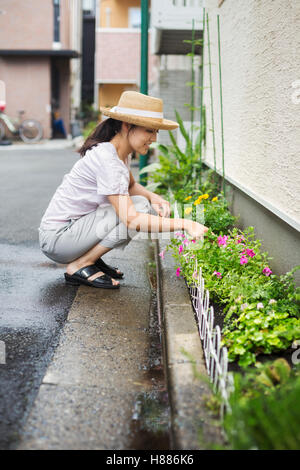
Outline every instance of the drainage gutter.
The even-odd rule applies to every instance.
[[[207,407],[206,403],[212,393],[208,377],[200,338],[188,290],[182,278],[177,278],[175,274],[176,267],[170,252],[166,252],[163,261],[158,255],[167,245],[169,241],[158,239],[155,245],[155,254],[157,270],[158,302],[159,314],[161,318],[161,325],[165,372],[167,381],[171,411],[171,441],[173,449],[209,449],[216,445],[223,445],[221,426],[216,424],[216,418]],[[196,379],[194,370],[198,371]]]

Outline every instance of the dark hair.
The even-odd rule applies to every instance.
[[[99,124],[97,126],[87,138],[84,143],[78,151],[83,158],[88,149],[90,149],[95,146],[99,143],[104,142],[109,142],[117,133],[121,131],[122,121],[116,120],[112,118],[107,118]],[[132,124],[130,130],[136,125]]]

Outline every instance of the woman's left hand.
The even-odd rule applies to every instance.
[[[170,217],[170,203],[166,200],[165,200],[160,196],[154,193],[152,193],[150,200],[151,204],[155,210],[158,214],[159,215],[163,217]]]

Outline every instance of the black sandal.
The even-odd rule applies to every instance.
[[[103,272],[110,276],[111,277],[117,279],[122,279],[124,275],[123,273],[119,273],[117,272],[118,268],[107,265],[100,257],[94,264],[96,266]]]
[[[80,269],[72,275],[70,275],[67,273],[64,274],[65,278],[67,284],[77,286],[83,284],[90,286],[99,288],[112,289],[116,289],[120,287],[120,284],[114,285],[111,278],[111,277],[106,274],[101,275],[95,279],[91,281],[88,280],[89,277],[99,272],[99,268],[95,265],[90,265]]]

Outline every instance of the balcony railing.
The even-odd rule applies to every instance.
[[[191,34],[193,26],[196,31],[196,38],[199,38],[203,29],[203,0],[152,0],[151,5],[151,25],[153,33],[151,46],[153,54],[185,54],[189,51],[188,46],[183,44],[183,39],[191,39]]]
[[[187,30],[192,29],[192,21],[195,20],[195,29],[202,29],[202,16],[203,0],[152,0],[151,5],[151,18],[152,22],[151,24],[153,28],[164,29],[168,29]]]

